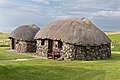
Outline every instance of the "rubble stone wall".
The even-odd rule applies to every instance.
[[[69,44],[65,43],[63,43],[61,54],[61,58],[68,59],[74,59],[75,55],[75,49],[74,45]]]
[[[111,57],[111,49],[110,44],[103,44],[105,45],[97,46],[75,46],[76,51],[75,54],[75,59],[84,60],[96,60],[103,59],[107,59]]]
[[[111,49],[110,44],[104,44],[100,46],[78,46],[70,44],[63,43],[63,48],[61,54],[61,59],[67,59],[74,60],[72,59],[81,60],[94,60],[105,59],[109,59],[111,56]]]
[[[37,40],[37,48],[36,53],[41,56],[46,57],[47,56],[48,48],[48,40],[45,40],[44,45],[41,45],[41,40]]]
[[[107,59],[111,57],[111,45],[109,44],[104,44],[100,46],[79,46],[70,44],[63,42],[62,50],[60,51],[61,55],[61,59],[70,59],[74,60],[72,59],[83,60],[96,60],[103,59]],[[36,52],[41,56],[47,56],[48,50],[48,40],[45,40],[45,44],[43,45],[41,45],[41,40],[37,40],[37,51]],[[57,42],[58,41],[53,41],[56,46]],[[53,47],[54,49],[54,44]]]
[[[36,42],[34,41],[30,42],[24,41],[19,41],[16,45],[16,50],[18,53],[29,52],[35,52],[36,50]]]

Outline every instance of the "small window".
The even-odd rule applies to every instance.
[[[62,48],[63,43],[61,42],[63,41],[58,41],[58,48]]]
[[[56,48],[59,46],[55,45],[55,49]]]
[[[41,45],[44,45],[45,41],[46,40],[41,40]]]

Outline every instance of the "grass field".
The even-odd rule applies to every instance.
[[[119,80],[120,78],[120,54],[116,53],[113,53],[112,55],[113,57],[109,60],[90,61],[61,61],[47,60],[41,59],[28,61],[10,62],[0,62],[0,80],[33,80]]]
[[[4,33],[0,32],[0,39],[6,39],[10,36],[9,35],[8,33]]]
[[[8,47],[0,47],[0,60],[6,60],[13,59],[26,58],[30,58],[32,57],[28,56],[17,54],[10,52],[5,51],[9,49]]]
[[[120,33],[116,34],[108,34],[109,37],[112,41],[112,51],[119,51],[120,53]]]
[[[54,60],[40,59],[26,61],[10,62],[0,62],[0,80],[120,80],[120,51],[119,46],[120,42],[120,34],[108,34],[108,35],[112,40],[113,41],[112,44],[113,48],[112,49],[112,55],[111,59],[105,60],[86,61],[58,61]],[[5,50],[9,48],[7,47],[0,47],[0,60],[7,59],[27,58],[29,58],[29,56],[24,56],[19,54],[15,54],[10,52],[8,52]]]
[[[8,33],[4,33],[0,32],[0,47],[7,46],[8,47],[10,43],[10,40],[8,39],[9,35]]]

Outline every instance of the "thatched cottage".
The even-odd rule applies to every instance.
[[[34,24],[30,24],[32,25],[23,25],[14,30],[10,35],[10,37],[9,37],[11,41],[10,47],[12,48],[10,49],[13,49],[20,53],[25,52],[32,52],[36,51],[36,40],[35,42],[34,37],[39,30],[41,30]]]
[[[110,58],[111,54],[111,41],[104,32],[103,32],[99,29],[92,23],[87,19],[85,18],[77,19],[79,18],[71,18],[69,19],[65,19],[57,20],[51,23],[46,26],[36,34],[35,38],[37,41],[37,51],[36,51],[39,55],[44,56],[48,56],[46,57],[52,56],[53,58],[58,57],[59,60],[68,59],[88,60],[90,60],[105,59]]]

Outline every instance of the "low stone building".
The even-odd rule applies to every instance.
[[[65,19],[57,20],[49,24],[42,29],[36,34],[35,38],[37,41],[37,50],[36,52],[41,56],[49,56],[50,54],[55,57],[56,53],[60,55],[58,56],[57,56],[59,60],[68,59],[88,60],[106,59],[110,58],[111,56],[111,41],[104,32],[103,32],[99,29],[92,23],[87,19],[85,18],[79,18],[81,19],[75,18],[71,18],[69,19]]]
[[[10,45],[11,49],[15,50],[19,53],[26,52],[35,52],[36,50],[36,40],[35,42],[34,37],[39,30],[41,30],[34,24],[30,24],[32,25],[23,25],[14,30],[10,35],[10,37],[9,37],[11,41]]]

